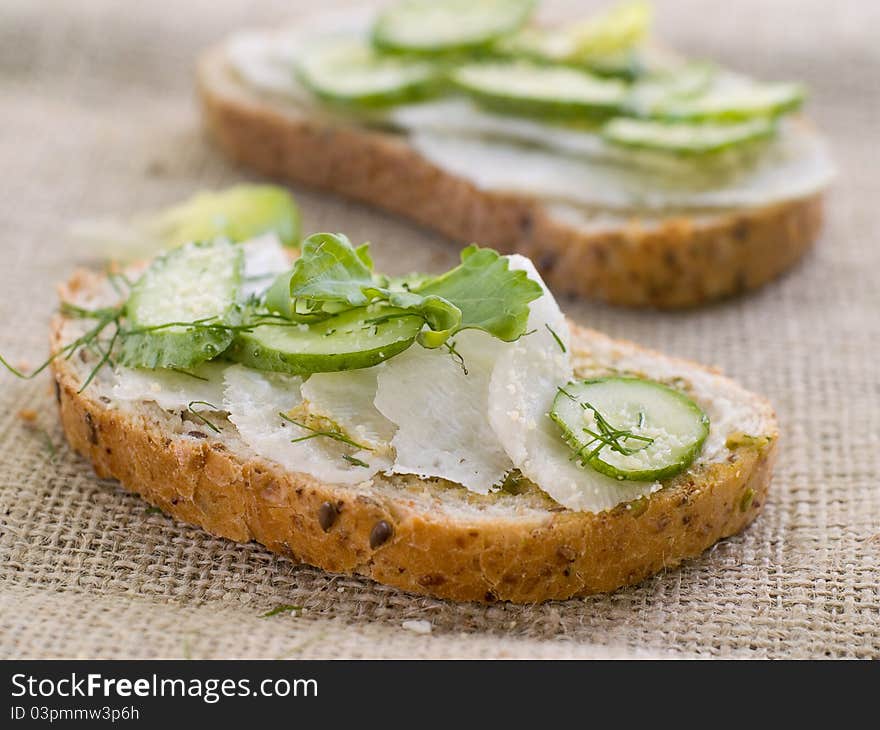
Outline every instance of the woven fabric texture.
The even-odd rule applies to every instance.
[[[841,173],[829,201],[827,228],[817,247],[791,274],[756,293],[689,313],[665,314],[626,311],[571,301],[562,304],[577,321],[679,356],[714,364],[774,401],[782,428],[781,456],[767,508],[752,528],[680,568],[611,595],[532,606],[455,604],[408,595],[359,579],[335,576],[273,556],[258,545],[237,545],[152,512],[113,482],[100,481],[63,443],[47,377],[26,382],[0,376],[0,657],[568,657],[651,656],[776,657],[879,657],[880,653],[880,307],[878,220],[880,153],[875,131],[880,112],[880,4],[865,2],[739,0],[712,8],[697,0],[658,1],[659,32],[676,47],[770,78],[801,78],[812,86],[811,114],[830,136]],[[56,303],[53,286],[82,261],[66,230],[73,219],[139,211],[169,204],[202,187],[225,185],[249,176],[224,162],[203,138],[192,88],[194,58],[201,48],[244,26],[270,25],[306,12],[310,3],[280,2],[150,2],[5,0],[0,6],[0,248],[0,354],[37,364],[45,355],[48,318]],[[457,249],[438,237],[364,207],[297,189],[307,231],[340,230],[373,243],[379,266],[393,272],[451,266]],[[583,3],[549,3],[552,14],[583,12]],[[304,611],[260,618],[277,604],[297,604]],[[404,621],[429,620],[429,635],[405,629]],[[23,409],[37,413],[31,425],[18,416]]]

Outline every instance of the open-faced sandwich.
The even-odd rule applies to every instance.
[[[792,265],[813,242],[821,225],[822,195],[834,172],[824,146],[811,124],[798,114],[805,91],[799,83],[761,82],[710,63],[689,60],[658,47],[647,38],[651,10],[642,2],[629,2],[600,15],[550,28],[532,21],[533,0],[403,0],[370,17],[358,12],[313,18],[292,28],[242,32],[202,55],[197,73],[206,126],[220,147],[232,158],[273,176],[341,193],[408,217],[462,242],[479,241],[505,252],[529,256],[553,290],[629,305],[689,306],[761,285]]]
[[[530,259],[475,246],[463,249],[460,265],[440,275],[385,276],[374,272],[367,245],[354,246],[343,234],[315,233],[295,248],[284,248],[279,236],[296,242],[297,217],[272,190],[267,205],[234,205],[255,191],[245,188],[232,195],[202,196],[161,219],[169,241],[189,233],[229,235],[178,245],[150,260],[106,273],[80,269],[61,289],[61,307],[52,324],[50,361],[66,437],[102,477],[112,477],[174,517],[235,541],[257,540],[274,551],[333,572],[361,574],[403,589],[452,599],[533,602],[613,590],[692,557],[751,523],[765,501],[777,444],[777,426],[770,404],[712,370],[619,341],[567,321]],[[219,214],[222,203],[250,213],[238,221]],[[181,219],[195,210],[208,215],[208,226]],[[262,225],[265,214],[279,225]]]

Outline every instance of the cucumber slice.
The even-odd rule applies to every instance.
[[[627,86],[621,81],[596,77],[584,71],[572,68],[542,65],[521,61],[513,62],[475,63],[463,65],[451,73],[453,83],[481,103],[503,110],[543,116],[577,116],[603,114],[615,111],[624,105],[627,98]]]
[[[299,78],[314,94],[328,101],[345,104],[356,104],[370,106],[379,106],[419,100],[430,95],[437,89],[439,76],[437,67],[433,62],[397,56],[383,56],[359,40],[347,39],[325,42],[315,46],[303,56],[297,67]]]
[[[189,368],[222,354],[234,339],[228,325],[235,323],[237,309],[235,304],[243,267],[243,249],[224,238],[211,243],[190,243],[157,257],[133,286],[126,307],[127,324],[120,348],[119,363],[130,367],[159,368]]]
[[[648,61],[643,53],[634,49],[599,58],[591,59],[583,64],[593,73],[599,76],[617,78],[630,82],[636,81],[648,73]]]
[[[397,308],[368,306],[349,310],[310,325],[290,323],[260,325],[250,332],[240,332],[227,354],[231,359],[253,368],[301,375],[366,368],[377,364],[401,352],[412,345],[424,323],[424,319]]]
[[[271,185],[241,184],[223,190],[201,192],[184,202],[161,213],[150,224],[167,247],[174,247],[193,241],[209,241],[222,236],[236,242],[245,241],[265,233],[274,232],[285,246],[297,246],[300,238],[300,216],[298,208],[289,192],[281,187]]]
[[[601,130],[602,138],[614,144],[628,147],[647,149],[684,155],[698,155],[712,153],[769,137],[775,133],[776,126],[773,120],[762,118],[731,124],[703,124],[669,123],[620,117],[606,123]]]
[[[652,74],[641,79],[631,86],[628,107],[633,116],[642,117],[651,117],[657,109],[669,104],[685,102],[707,91],[715,80],[716,68],[710,64],[702,62],[691,62],[673,70],[668,70]]]
[[[742,120],[757,117],[776,117],[796,109],[803,103],[806,93],[803,85],[794,83],[760,84],[759,83],[737,85],[732,88],[718,88],[701,95],[686,99],[674,99],[659,105],[652,112],[652,116],[663,119],[692,121],[711,120],[727,121]]]
[[[602,13],[562,28],[527,27],[498,41],[493,49],[503,54],[543,60],[556,63],[568,63],[588,66],[597,72],[604,67],[608,75],[621,75],[630,76],[633,72],[634,51],[647,34],[651,21],[651,8],[646,2],[637,1],[622,3]]]
[[[515,34],[501,39],[492,48],[493,53],[504,58],[527,60],[543,64],[565,65],[583,70],[587,70],[599,76],[617,78],[628,81],[633,81],[646,73],[645,62],[638,48],[627,50],[605,56],[587,59],[578,59],[571,57],[572,50],[568,37],[559,31],[534,27],[526,27]]]
[[[501,55],[522,58],[528,60],[556,63],[565,63],[572,49],[568,37],[563,31],[533,26],[528,26],[509,36],[500,39],[493,45],[493,51]]]
[[[627,377],[606,377],[568,384],[560,389],[554,401],[550,416],[559,426],[566,441],[583,464],[619,480],[650,481],[667,478],[679,473],[692,463],[698,454],[709,432],[709,418],[687,395],[654,381]],[[606,440],[598,439],[595,434],[604,435]],[[608,434],[617,434],[616,439],[609,439]]]
[[[652,9],[650,4],[641,0],[620,3],[603,13],[575,24],[566,30],[571,46],[569,60],[576,59],[585,61],[610,56],[632,48],[644,40],[650,28],[652,20]]]
[[[382,50],[402,52],[438,53],[478,48],[515,31],[523,25],[533,11],[536,0],[401,0],[379,16],[373,29],[373,43]]]

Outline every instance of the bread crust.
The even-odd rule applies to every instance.
[[[238,81],[227,63],[222,46],[205,52],[198,63],[198,88],[205,125],[219,148],[233,160],[278,179],[304,184],[374,205],[438,231],[460,243],[479,242],[506,253],[519,252],[531,258],[553,291],[596,299],[619,305],[676,308],[690,307],[758,287],[790,268],[812,245],[822,226],[824,196],[820,193],[774,205],[722,213],[698,221],[681,215],[647,225],[636,220],[590,232],[553,218],[540,201],[527,196],[478,190],[469,180],[446,173],[413,150],[402,137],[368,129],[322,114],[304,114],[293,105],[270,101]]]
[[[769,438],[735,448],[725,462],[708,465],[697,476],[684,474],[649,498],[598,514],[575,512],[557,506],[535,516],[460,521],[424,510],[401,488],[399,496],[380,498],[359,488],[325,484],[305,474],[292,473],[260,458],[245,458],[211,436],[198,440],[169,430],[140,412],[111,408],[89,389],[79,394],[80,379],[72,362],[59,357],[52,363],[63,429],[71,446],[92,463],[99,477],[117,479],[123,486],[179,520],[199,526],[214,535],[241,542],[256,540],[275,552],[332,572],[360,574],[407,591],[456,600],[534,602],[612,591],[698,555],[719,540],[743,530],[758,514],[765,502],[777,449],[776,421],[769,403],[755,396],[755,403],[765,416]],[[605,335],[573,326],[573,349]],[[64,317],[56,316],[50,335],[53,353],[61,348]],[[73,278],[66,291],[75,292],[90,280]]]

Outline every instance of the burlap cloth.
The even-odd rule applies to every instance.
[[[623,656],[870,657],[880,655],[880,350],[880,249],[876,241],[880,201],[880,50],[880,4],[807,1],[713,3],[679,0],[657,3],[660,29],[676,45],[772,78],[804,78],[814,91],[811,111],[833,140],[841,175],[831,199],[827,229],[817,248],[795,271],[756,294],[686,314],[654,314],[563,302],[579,321],[681,356],[716,364],[775,402],[783,434],[781,457],[767,509],[752,528],[683,567],[612,595],[529,607],[462,605],[415,597],[362,580],[332,576],[273,556],[257,545],[236,545],[146,510],[144,502],[101,480],[63,445],[47,378],[25,383],[0,375],[0,656],[9,657],[527,657]],[[240,26],[269,24],[307,10],[308,2],[149,2],[1,0],[0,25],[0,353],[37,363],[46,352],[46,325],[55,301],[52,286],[81,261],[65,230],[71,220],[168,204],[200,187],[223,185],[246,176],[214,155],[201,133],[192,93],[192,62],[198,50]],[[440,238],[369,210],[300,190],[306,230],[342,230],[359,240],[372,240],[380,266],[392,271],[449,266],[456,254]],[[35,409],[57,452],[53,458],[42,433],[17,418],[20,409]],[[261,614],[279,603],[303,605],[305,612],[260,619]],[[402,628],[411,618],[431,621],[429,636]]]

